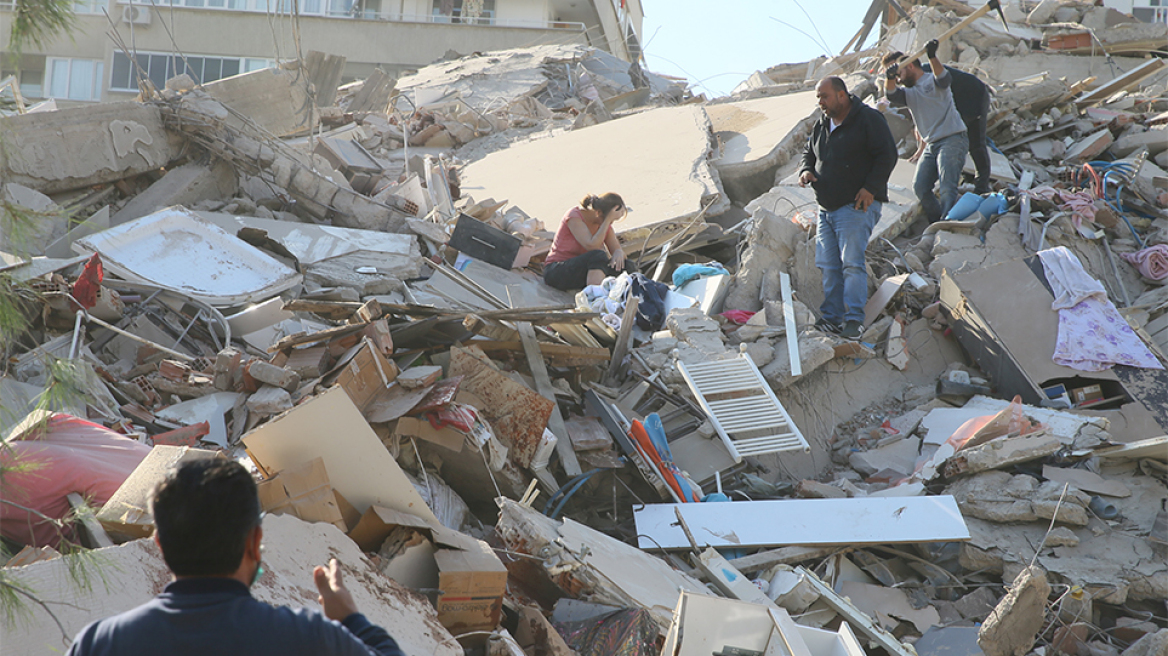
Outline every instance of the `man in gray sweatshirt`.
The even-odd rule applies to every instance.
[[[914,191],[929,222],[941,220],[958,199],[958,184],[969,147],[965,125],[954,103],[951,87],[952,77],[936,57],[938,43],[935,39],[925,44],[931,70],[927,71],[917,61],[905,62],[903,66],[896,62],[898,52],[885,57],[885,88],[888,101],[895,106],[908,106],[917,130],[926,143],[926,150],[918,162],[914,182]],[[933,191],[933,186],[939,182],[939,200]]]

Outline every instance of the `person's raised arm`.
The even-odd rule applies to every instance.
[[[937,50],[939,46],[939,41],[935,38],[926,43],[926,51],[931,69],[938,87],[948,87],[951,82],[951,77],[937,57]]]
[[[612,219],[613,213],[610,213],[610,217],[604,220],[598,230],[594,234],[590,229],[583,219],[573,216],[567,219],[568,228],[579,244],[587,250],[594,250],[599,249],[604,245],[608,230],[612,223]]]
[[[339,622],[367,648],[367,652],[381,656],[405,656],[396,642],[383,628],[372,623],[359,612],[350,592],[344,585],[338,561],[334,558],[330,562],[328,567],[317,566],[313,572],[313,578],[319,593],[318,600],[326,617]]]

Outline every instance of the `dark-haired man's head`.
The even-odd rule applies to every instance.
[[[839,123],[846,117],[851,108],[851,102],[846,85],[842,79],[836,76],[830,76],[821,80],[816,87],[816,94],[819,107],[828,117]]]
[[[895,63],[900,64],[897,80],[901,85],[908,87],[913,87],[926,70],[918,59],[911,62],[905,62],[906,55],[898,50],[885,55],[882,59],[883,66],[886,68]]]
[[[234,461],[218,458],[184,461],[154,491],[151,506],[156,529],[156,538],[168,566],[177,577],[217,576],[229,577],[237,574],[246,555],[256,561],[254,569],[258,569],[259,528],[261,509],[254,480],[244,467]]]

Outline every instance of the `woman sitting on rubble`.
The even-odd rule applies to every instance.
[[[544,266],[544,280],[548,285],[565,291],[578,290],[590,285],[599,285],[605,277],[618,275],[622,271],[633,272],[634,268],[626,257],[611,225],[627,216],[628,209],[620,195],[610,192],[600,196],[589,195],[583,198],[578,206],[569,210],[562,219]]]

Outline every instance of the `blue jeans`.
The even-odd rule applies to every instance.
[[[881,202],[873,202],[867,211],[857,210],[852,204],[830,211],[820,208],[818,219],[816,242],[816,266],[822,270],[824,300],[820,308],[821,318],[839,324],[853,320],[862,322],[867,298],[867,275],[865,265],[865,254],[869,238],[880,217]]]
[[[915,194],[921,204],[927,220],[931,223],[943,218],[958,199],[958,185],[969,146],[967,134],[963,132],[946,137],[928,145],[917,165],[913,186]],[[939,179],[940,202],[932,189]]]

